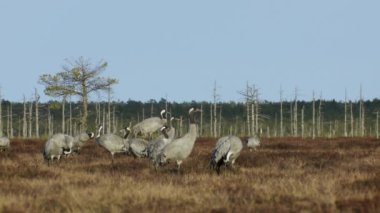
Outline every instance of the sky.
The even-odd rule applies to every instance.
[[[44,87],[37,82],[41,74],[53,74],[61,71],[67,60],[75,60],[82,56],[96,63],[103,60],[108,62],[108,67],[102,75],[117,78],[120,82],[114,86],[113,99],[125,101],[129,99],[143,101],[166,98],[170,101],[212,101],[215,81],[220,101],[242,101],[243,97],[238,92],[245,89],[247,83],[260,89],[261,100],[279,101],[281,88],[285,99],[293,99],[296,91],[299,99],[312,100],[313,90],[318,98],[344,100],[346,89],[349,100],[358,100],[361,85],[365,99],[379,98],[380,62],[380,1],[374,0],[359,1],[355,0],[320,0],[316,1],[294,0],[267,0],[263,1],[245,0],[236,1],[218,0],[193,0],[189,1],[167,0],[153,1],[144,0],[138,1],[116,0],[111,1],[91,0],[68,0],[62,1],[40,0],[0,0],[0,84],[2,96],[6,100],[21,101],[24,95],[30,98],[36,88],[42,96],[41,101],[54,99],[43,94]],[[105,100],[106,95],[100,96],[93,95],[92,100]]]

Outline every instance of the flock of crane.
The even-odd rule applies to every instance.
[[[179,173],[182,162],[191,155],[197,136],[197,117],[202,110],[194,108],[189,108],[189,129],[187,133],[180,137],[176,138],[175,129],[171,124],[172,116],[168,125],[167,111],[162,109],[160,117],[152,117],[144,120],[138,123],[131,128],[127,127],[121,130],[119,134],[101,134],[103,126],[99,126],[96,135],[92,132],[86,132],[78,134],[74,137],[66,134],[59,133],[52,136],[45,143],[43,155],[49,166],[55,159],[59,161],[62,156],[67,156],[74,152],[79,153],[81,149],[88,140],[95,138],[96,143],[108,151],[111,155],[113,165],[115,153],[123,153],[130,154],[137,158],[149,158],[156,169],[172,161],[177,163],[177,170]],[[243,143],[239,137],[232,135],[228,135],[218,139],[214,148],[211,153],[210,167],[220,173],[221,166],[233,167],[235,161],[239,156],[243,148]],[[253,136],[247,139],[247,147],[251,149],[256,149],[260,144],[259,137]],[[0,137],[0,150],[6,149],[10,147],[10,140],[5,137]],[[152,140],[152,137],[159,129],[160,135]],[[146,137],[150,138],[147,141]]]

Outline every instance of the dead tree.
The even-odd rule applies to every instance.
[[[365,132],[364,127],[365,122],[364,113],[365,115],[364,110],[363,98],[362,91],[362,85],[360,85],[360,92],[359,109],[359,120],[360,130],[360,134],[363,138],[364,134],[364,130]]]
[[[218,96],[216,86],[216,81],[214,82],[213,97],[213,101],[214,99],[213,106],[214,106],[213,109],[213,119],[214,117],[213,124],[213,137],[218,137],[217,129],[218,125],[217,112],[217,106]]]
[[[11,102],[10,105],[10,116],[9,114],[10,118],[10,133],[9,137],[12,138],[14,137],[13,121],[13,107]]]
[[[32,136],[32,122],[33,112],[32,114],[33,110],[33,103],[34,102],[30,101],[29,106],[28,121],[29,119],[28,137],[31,138]]]
[[[315,94],[313,90],[313,94],[312,109],[312,139],[315,139],[316,134],[315,133]]]
[[[213,106],[211,102],[210,105],[210,134],[208,135],[212,136],[213,134]]]
[[[345,90],[345,95],[344,110],[344,137],[347,137],[348,136],[347,131],[347,90]]]
[[[200,126],[199,135],[202,136],[203,136],[203,104],[201,104],[201,111],[200,122]]]
[[[281,87],[280,92],[280,136],[282,137],[284,136],[283,123],[283,91]]]
[[[379,111],[377,111],[376,114],[376,138],[379,139]]]
[[[353,105],[351,101],[350,102],[350,122],[351,120],[350,124],[351,122],[350,128],[351,126],[351,132],[350,130],[351,137],[354,137],[354,124],[353,109]]]
[[[294,136],[297,137],[298,135],[298,115],[297,100],[297,94],[298,96],[297,92],[298,92],[296,87],[295,92],[294,108],[293,120],[294,122],[294,126],[293,128],[294,132]]]
[[[107,114],[107,134],[110,134],[111,132],[111,87],[109,87],[108,90],[108,106],[107,111],[108,109]]]
[[[249,98],[250,96],[250,88],[248,84],[248,83],[247,81],[247,86],[245,95],[246,97],[246,104],[247,120],[247,125],[248,135],[252,135],[251,132],[251,126],[250,121],[251,123],[250,116],[250,104],[251,106],[250,102],[251,102]]]
[[[66,96],[63,96],[62,103],[62,125],[61,129],[62,128],[61,130],[64,135],[65,131],[65,106]]]
[[[293,120],[293,106],[291,100],[290,102],[290,135],[292,136],[294,135],[294,131],[293,127],[294,129]]]
[[[7,111],[7,135],[9,138],[10,134],[10,107],[8,104]]]
[[[26,99],[24,94],[23,101],[23,126],[22,130],[23,129],[22,133],[23,133],[22,137],[25,138],[27,137],[27,114]]]
[[[0,137],[4,136],[3,135],[3,129],[2,114],[2,101],[1,88],[0,90]]]
[[[71,135],[75,135],[73,134],[72,119],[72,104],[71,97],[70,95],[69,102],[69,134]]]
[[[304,123],[304,105],[301,110],[301,137],[304,138],[304,126],[305,128]]]
[[[35,134],[36,138],[39,138],[40,137],[39,132],[39,101],[40,97],[37,91],[37,89],[35,89],[35,132],[36,130]]]
[[[322,115],[322,95],[321,95],[319,103],[318,115],[317,128],[318,135],[320,138],[323,134],[323,122],[322,118],[323,120]]]

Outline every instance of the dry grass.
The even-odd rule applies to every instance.
[[[211,139],[201,139],[197,141],[191,157],[183,165],[181,174],[176,173],[174,164],[165,166],[157,174],[146,159],[135,159],[129,156],[121,155],[116,156],[114,168],[110,164],[110,154],[90,141],[80,154],[72,156],[50,167],[43,161],[42,154],[43,141],[33,140],[13,140],[10,153],[0,153],[0,211],[5,212],[173,212],[254,212],[297,212],[301,211],[324,212],[338,211],[369,212],[380,212],[380,141],[372,139],[335,139],[303,140],[295,138],[265,139],[261,148],[253,153],[245,149],[237,162],[237,168],[233,170],[224,169],[219,176],[208,170],[208,162],[215,140]]]

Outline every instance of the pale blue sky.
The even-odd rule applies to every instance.
[[[233,1],[214,0],[168,1],[132,1],[68,0],[62,1],[40,0],[0,0],[0,75],[0,84],[4,99],[20,101],[23,95],[31,96],[35,87],[42,93],[43,87],[36,82],[41,74],[59,72],[66,58],[73,59],[83,56],[95,62],[103,59],[110,64],[104,75],[118,78],[120,82],[114,89],[114,99],[126,100],[131,99],[145,101],[151,99],[158,99],[167,96],[170,101],[212,100],[213,82],[217,82],[221,101],[243,100],[237,91],[244,89],[247,81],[261,89],[262,99],[269,100],[279,100],[280,85],[284,91],[284,97],[291,100],[296,86],[298,89],[300,99],[311,100],[313,90],[327,99],[343,99],[346,87],[350,99],[358,99],[360,84],[363,85],[364,97],[368,99],[379,98],[380,62],[380,1],[334,0],[321,0],[315,1],[297,0]],[[49,100],[48,96],[41,100]]]

